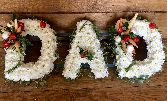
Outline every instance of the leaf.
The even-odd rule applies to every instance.
[[[42,79],[36,80],[35,81],[37,89],[38,87],[42,87],[46,85],[46,81],[43,77]]]
[[[3,34],[2,29],[0,29],[0,34]]]
[[[143,83],[144,81],[145,80],[149,78],[149,75],[141,75],[139,78],[135,77],[130,80],[131,82],[136,83]]]
[[[80,51],[79,53],[83,53],[85,51],[83,49],[79,47]]]
[[[138,17],[135,19],[139,20],[143,20],[144,19],[140,16],[136,16]]]
[[[7,71],[8,74],[12,72],[17,68],[21,66],[21,63],[20,60],[16,66],[12,68]]]
[[[126,16],[125,18],[128,22],[130,20],[129,16]]]
[[[74,36],[76,33],[76,27],[70,35],[69,34],[70,41],[72,41],[74,37]]]
[[[10,32],[15,33],[15,29],[12,25],[12,27],[7,27],[6,29]]]
[[[79,30],[79,32],[83,29],[86,24],[87,21],[85,21],[85,22],[81,27]]]
[[[24,81],[20,80],[19,83],[23,85],[28,85],[32,82],[30,81]]]
[[[88,53],[88,57],[87,55],[88,60],[92,60],[94,58],[94,54],[90,53]]]
[[[129,35],[131,38],[135,38],[137,36],[132,32],[130,32]]]
[[[124,30],[128,29],[129,24],[130,23],[127,22],[123,23],[123,25],[126,29]]]
[[[125,69],[126,73],[127,72],[131,69],[132,66],[136,64],[136,61],[132,61],[132,63],[126,68]]]
[[[95,32],[99,38],[100,33],[96,25],[93,23],[92,27]]]
[[[125,36],[125,34],[123,34],[119,37],[121,37],[122,40]]]
[[[55,52],[55,58],[56,56],[58,60],[60,57],[58,52]]]
[[[16,18],[17,20],[17,18],[15,11],[12,15],[12,20],[13,22]]]
[[[111,26],[109,29],[109,34],[112,34],[110,35],[116,36],[117,34],[117,32],[114,26]]]

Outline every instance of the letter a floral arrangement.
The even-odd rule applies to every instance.
[[[54,61],[59,57],[55,56],[57,48],[57,40],[56,33],[50,26],[47,22],[41,20],[31,19],[15,19],[6,24],[8,25],[4,27],[1,26],[1,36],[3,39],[3,47],[6,53],[5,58],[5,63],[4,74],[6,79],[17,82],[22,81],[28,82],[28,81],[41,79],[50,73],[51,73],[54,68]],[[115,25],[115,27],[111,27],[109,31],[111,41],[107,42],[114,47],[110,50],[115,52],[116,60],[115,66],[119,77],[122,78],[127,78],[130,80],[143,81],[147,79],[156,73],[162,70],[162,67],[165,60],[165,54],[163,50],[163,47],[161,35],[155,23],[150,22],[144,18],[143,20],[139,19],[138,14],[136,14],[131,20],[120,18]],[[76,26],[75,34],[71,43],[71,47],[65,61],[64,65],[64,69],[62,75],[67,79],[76,79],[79,75],[81,64],[88,64],[93,74],[95,79],[101,78],[108,77],[109,73],[108,70],[108,66],[105,61],[104,56],[103,58],[104,53],[97,35],[98,34],[95,28],[93,23],[87,20],[83,20],[78,22]],[[30,41],[27,39],[26,35],[36,36],[40,39],[42,43],[41,51],[41,56],[39,56],[38,61],[34,62],[24,63],[25,52],[28,45],[32,45]],[[139,48],[138,43],[142,37],[146,44],[147,56],[144,60],[140,61],[135,59],[134,57],[136,54],[136,49]]]

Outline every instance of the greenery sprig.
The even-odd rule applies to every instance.
[[[12,72],[17,68],[21,66],[21,62],[20,60],[16,66],[12,68],[7,71],[8,74]]]
[[[132,63],[126,68],[125,69],[126,73],[127,72],[131,69],[132,66],[136,64],[136,61],[132,61]]]

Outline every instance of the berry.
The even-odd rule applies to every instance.
[[[10,47],[10,42],[8,41],[4,41],[3,43],[3,47],[6,48]]]
[[[42,21],[40,23],[40,27],[43,28],[47,27],[46,26],[46,22]]]
[[[83,53],[81,53],[80,56],[81,58],[85,58],[87,56]]]
[[[136,37],[134,38],[133,39],[134,42],[139,42],[139,38]]]
[[[154,23],[150,23],[149,26],[150,29],[152,29],[156,28],[156,24]]]
[[[123,31],[122,27],[121,26],[120,29],[119,27],[117,31],[120,35]]]
[[[16,35],[17,34],[10,34],[9,37],[10,40],[15,40],[17,38]]]
[[[24,23],[22,22],[18,22],[18,27],[21,27],[21,30],[24,30]]]
[[[123,40],[126,42],[129,41],[130,37],[129,35],[126,35]]]

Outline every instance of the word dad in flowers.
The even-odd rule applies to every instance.
[[[53,70],[54,66],[53,62],[56,60],[55,54],[55,50],[57,49],[56,37],[54,34],[54,32],[46,22],[37,20],[25,19],[19,20],[19,22],[16,18],[15,20],[8,23],[7,25],[8,26],[1,29],[2,38],[4,39],[3,44],[3,46],[6,52],[5,59],[5,78],[14,81],[29,81],[32,79],[38,79],[44,77],[45,74],[48,74]],[[25,54],[26,46],[31,44],[28,39],[27,40],[25,36],[28,34],[34,36],[38,36],[40,39],[42,43],[42,46],[40,52],[41,52],[41,56],[40,56],[38,61],[34,63],[26,63],[28,64],[23,63]]]
[[[89,21],[85,20],[82,21],[77,23],[77,27],[76,34],[72,42],[71,47],[71,48],[65,62],[64,69],[63,73],[64,77],[72,79],[75,79],[78,75],[79,71],[81,67],[81,64],[85,63],[89,64],[90,68],[92,73],[93,71],[95,78],[103,78],[109,75],[108,74],[108,73],[106,65],[103,57],[103,53],[101,49],[100,48],[100,43],[96,36],[96,34],[93,28],[93,24]]]
[[[29,81],[32,79],[36,79],[43,78],[45,75],[50,73],[53,69],[54,65],[53,63],[57,58],[55,55],[55,51],[57,48],[56,36],[54,34],[54,30],[50,28],[50,27],[46,22],[37,20],[25,19],[19,20],[15,19],[15,20],[8,23],[7,27],[1,28],[0,31],[4,40],[3,42],[3,46],[6,52],[5,59],[5,78],[15,81]],[[163,49],[162,39],[157,27],[155,26],[157,25],[146,20],[137,19],[138,14],[134,14],[136,15],[130,20],[120,18],[116,23],[115,27],[112,27],[110,32],[112,38],[110,43],[114,43],[114,50],[116,54],[116,64],[119,78],[126,78],[140,80],[144,80],[163,69],[161,68],[164,62],[165,56]],[[62,75],[66,78],[75,79],[78,75],[82,64],[89,64],[92,73],[94,74],[95,78],[103,78],[108,76],[108,72],[107,67],[105,63],[102,50],[100,48],[100,41],[97,39],[96,32],[94,29],[94,25],[90,21],[84,20],[77,23],[77,28],[75,32],[76,34],[71,44],[71,48],[66,58]],[[41,52],[41,56],[40,56],[38,61],[34,63],[26,63],[28,64],[23,63],[25,54],[26,46],[31,44],[25,36],[28,34],[34,36],[38,36],[42,42]],[[136,44],[141,40],[137,37],[142,37],[145,41],[147,45],[147,58],[141,61],[134,60],[133,56],[136,55],[135,48],[141,48]]]

